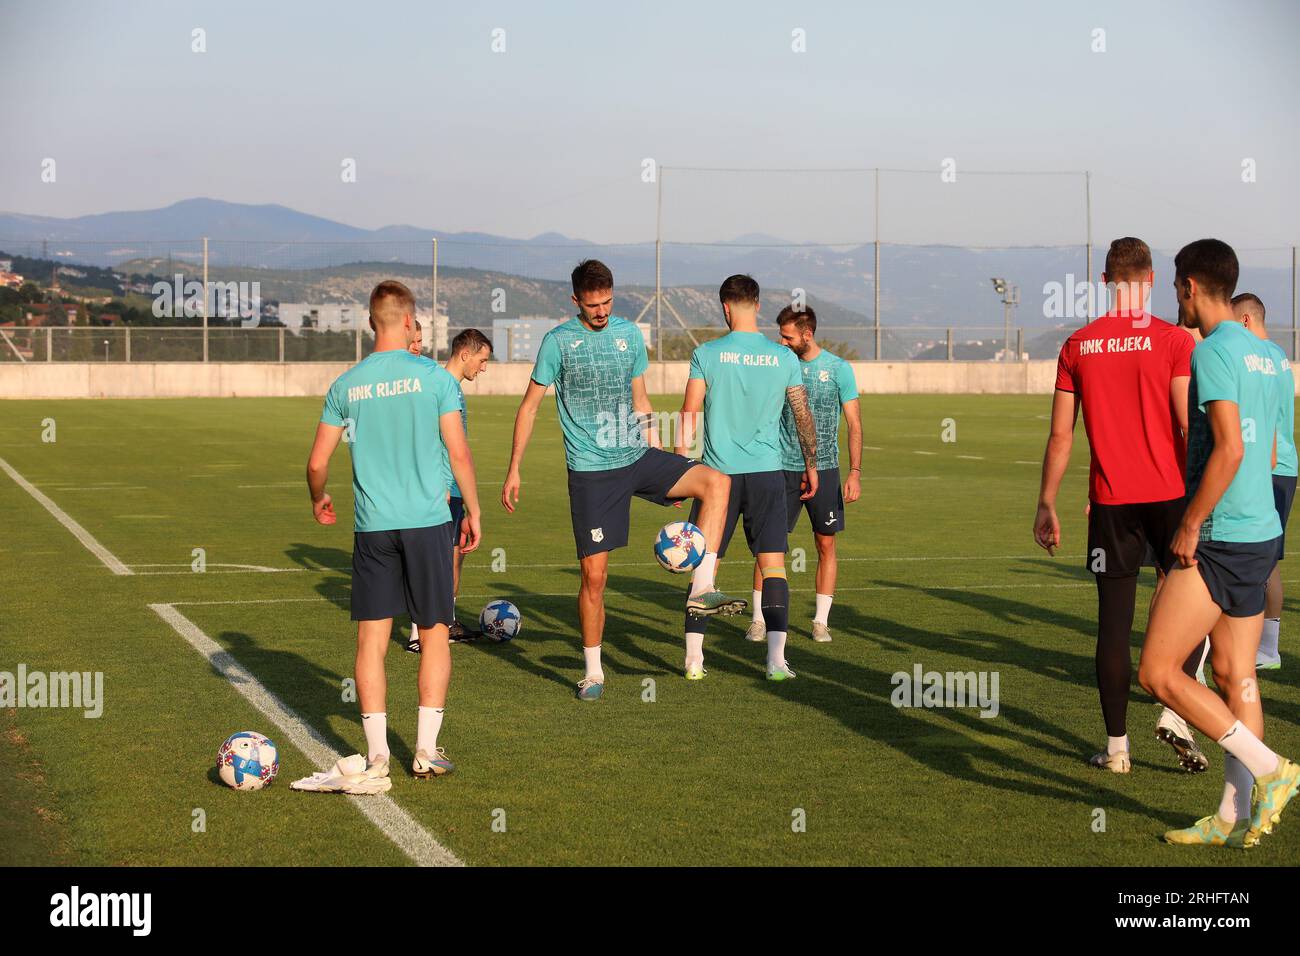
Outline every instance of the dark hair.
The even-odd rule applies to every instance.
[[[1150,248],[1144,241],[1133,237],[1125,237],[1112,241],[1105,259],[1105,274],[1110,281],[1131,281],[1143,279],[1151,273],[1153,266]]]
[[[1175,256],[1175,273],[1178,281],[1190,278],[1195,279],[1208,297],[1225,301],[1229,300],[1235,289],[1239,274],[1239,264],[1236,254],[1228,244],[1220,240],[1210,238],[1195,241],[1183,247]]]
[[[580,296],[584,294],[608,289],[612,290],[614,282],[612,271],[603,263],[594,259],[588,259],[580,262],[573,270],[571,274],[571,279],[574,296]]]
[[[415,313],[415,299],[409,288],[404,284],[395,280],[384,280],[377,285],[370,295],[368,309],[372,318],[386,324],[393,308],[403,312]]]
[[[1247,292],[1239,294],[1232,298],[1231,304],[1235,307],[1244,303],[1247,307],[1244,311],[1256,318],[1263,324],[1266,320],[1266,311],[1262,300],[1253,293]]]
[[[719,290],[719,297],[722,304],[738,303],[751,304],[758,304],[760,297],[760,289],[758,284],[751,276],[739,274],[728,277],[722,284]]]
[[[794,324],[799,331],[815,333],[817,326],[816,312],[810,307],[806,306],[798,310],[793,306],[785,306],[778,315],[777,320],[778,327],[782,327],[788,324]]]
[[[454,337],[450,345],[452,355],[458,354],[462,349],[468,349],[472,354],[476,354],[485,347],[492,353],[493,345],[490,339],[482,332],[475,328],[468,328],[463,330]]]

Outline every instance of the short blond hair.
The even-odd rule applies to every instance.
[[[369,307],[370,317],[376,326],[390,327],[400,323],[403,316],[409,314],[414,316],[415,308],[415,297],[407,286],[397,280],[384,280],[375,287],[369,298]]]

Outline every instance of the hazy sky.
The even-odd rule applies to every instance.
[[[1300,243],[1300,2],[884,3],[775,2],[527,3],[5,2],[0,4],[0,69],[6,105],[0,147],[0,210],[59,216],[156,207],[194,196],[283,205],[367,228],[397,223],[525,237],[549,230],[601,241],[642,241],[655,235],[656,187],[641,181],[645,157],[670,166],[921,168],[925,174],[883,176],[880,226],[883,239],[971,243],[1083,242],[1083,177],[980,177],[974,170],[1093,170],[1093,233],[1099,243],[1130,232],[1166,248],[1211,233],[1245,248]],[[871,175],[701,174],[669,169],[664,180],[664,238],[710,240],[761,232],[799,240],[854,241],[873,236]],[[41,183],[41,161],[57,161],[57,183]],[[940,182],[941,163],[956,160],[957,183]],[[341,182],[343,159],[356,160],[357,182]],[[192,52],[194,28],[206,30],[206,53]],[[806,53],[792,50],[794,30],[804,30]],[[504,30],[505,52],[493,52],[493,30]],[[1256,182],[1242,183],[1246,159],[1254,160]],[[1105,52],[1092,52],[1097,28],[1104,30]]]

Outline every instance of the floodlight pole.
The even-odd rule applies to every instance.
[[[662,215],[662,181],[665,170],[661,165],[657,171],[656,181],[657,187],[656,235],[655,246],[655,312],[656,334],[656,352],[658,361],[662,363],[665,359],[663,350],[661,304],[662,299],[661,278],[661,237]]]
[[[874,306],[873,310],[874,324],[874,356],[877,361],[881,358],[880,297],[880,243],[879,220],[879,190],[880,170],[877,166],[874,172],[874,253],[873,286]]]
[[[208,305],[208,238],[204,237],[202,241],[203,267],[203,291],[202,318],[203,322],[202,339],[202,361],[206,364],[209,360]]]
[[[1085,171],[1086,238],[1086,256],[1087,280],[1089,288],[1091,288],[1093,269],[1092,263],[1093,249],[1091,212],[1091,200],[1090,171]]]

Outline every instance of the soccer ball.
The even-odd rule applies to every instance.
[[[706,544],[704,536],[698,527],[687,521],[671,523],[663,527],[658,534],[654,546],[654,555],[659,564],[665,569],[673,573],[685,573],[691,571],[700,564],[704,556]]]
[[[491,602],[482,610],[480,617],[480,630],[488,638],[499,641],[510,641],[517,636],[521,628],[521,616],[516,606],[508,601],[500,599]]]
[[[278,773],[278,754],[276,746],[269,738],[257,732],[243,731],[231,735],[222,743],[217,756],[217,765],[219,776],[224,783],[237,790],[259,790],[271,783]]]

